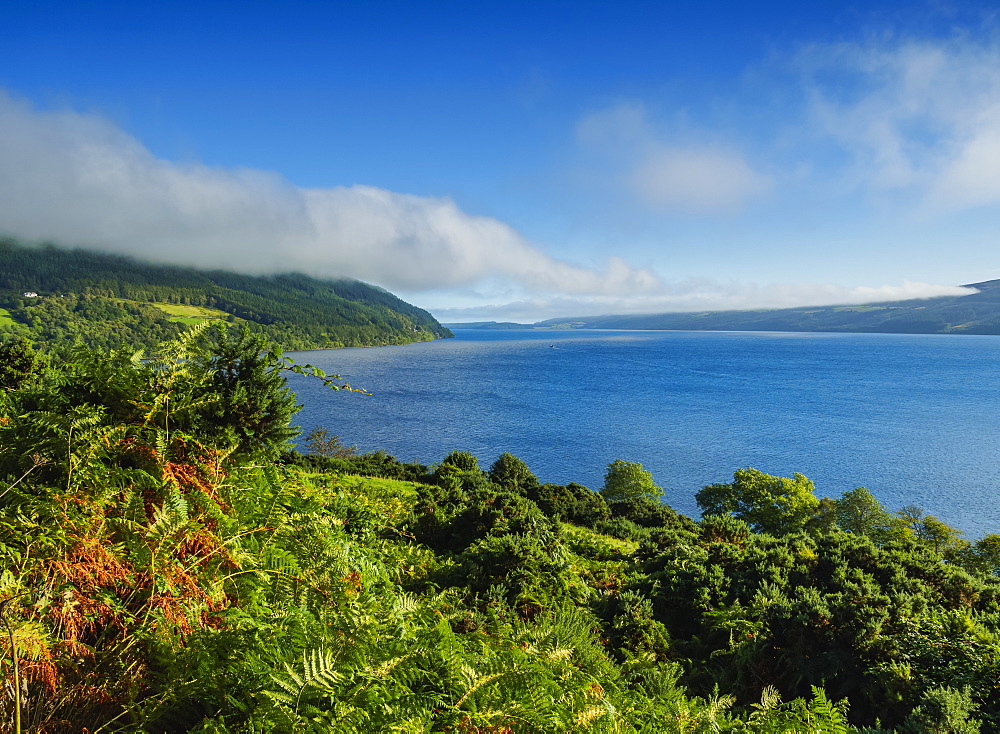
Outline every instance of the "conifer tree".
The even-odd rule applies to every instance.
[[[274,454],[299,432],[298,427],[289,425],[289,421],[301,406],[296,403],[295,395],[286,385],[279,353],[272,351],[265,338],[244,328],[234,332],[217,325],[204,334],[204,349],[196,359],[197,366],[206,372],[208,398],[196,416],[196,427],[212,437],[214,442],[230,446],[234,457],[244,457],[259,452]]]

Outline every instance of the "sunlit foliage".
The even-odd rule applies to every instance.
[[[355,455],[321,432],[302,444],[308,454],[289,452],[295,402],[281,378],[289,364],[253,334],[204,326],[147,353],[75,351],[66,363],[34,366],[0,396],[0,616],[11,632],[0,636],[0,729],[28,732],[465,732],[712,732],[993,731],[1000,728],[1000,586],[996,535],[969,543],[914,508],[894,517],[862,489],[821,504],[807,479],[739,470],[732,484],[713,485],[698,495],[707,515],[696,523],[658,502],[655,481],[640,465],[617,461],[604,490],[541,483],[522,461],[505,453],[485,472],[471,452],[453,451],[438,466],[402,463],[384,453]]]

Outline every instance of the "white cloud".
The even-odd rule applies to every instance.
[[[466,214],[451,199],[411,196],[367,186],[300,189],[273,172],[216,168],[195,164],[179,164],[154,157],[141,143],[104,118],[72,112],[43,113],[0,93],[0,231],[31,240],[49,239],[68,245],[88,246],[161,261],[255,273],[300,270],[316,276],[362,278],[392,289],[412,291],[473,284],[487,277],[502,278],[524,290],[574,294],[618,294],[652,291],[660,281],[651,271],[634,268],[613,257],[602,270],[586,268],[550,257],[527,241],[511,227],[495,219]]]
[[[944,209],[958,209],[1000,203],[1000,118],[985,124],[962,143],[951,159],[944,164],[930,192],[931,202]],[[990,116],[997,118],[995,110]]]
[[[634,191],[651,206],[701,213],[738,210],[748,198],[764,193],[771,187],[768,179],[753,171],[741,157],[720,150],[689,148],[659,148],[648,153],[645,158],[631,173],[630,182]]]
[[[852,158],[851,176],[856,183],[877,191],[911,194],[919,208],[934,213],[1000,203],[1000,46],[995,42],[975,42],[963,36],[947,41],[893,41],[813,47],[799,58],[810,90],[812,120],[820,134],[837,142]]]
[[[452,199],[414,196],[361,185],[303,190],[273,172],[176,163],[157,158],[138,141],[104,118],[73,112],[41,112],[0,92],[0,231],[23,238],[92,247],[158,261],[259,273],[298,270],[319,277],[358,277],[426,302],[454,306],[464,292],[466,304],[489,302],[505,305],[435,310],[445,320],[508,318],[532,321],[554,316],[754,308],[865,302],[955,294],[958,289],[912,282],[897,287],[847,288],[831,285],[759,285],[698,280],[666,282],[653,272],[612,256],[599,268],[585,267],[551,257],[500,220],[464,213]],[[767,190],[771,180],[754,171],[741,156],[718,144],[672,145],[659,139],[640,106],[622,106],[585,118],[578,127],[579,140],[607,159],[619,182],[653,206],[696,212],[732,210]],[[940,167],[940,186],[971,200],[970,186],[982,197],[999,184],[994,168],[980,166],[981,160],[1000,155],[1000,133],[991,139],[987,122],[969,123],[981,135],[965,138],[966,146]],[[902,181],[920,172],[897,139],[895,171]],[[825,101],[830,116],[865,117],[849,105]],[[865,151],[869,136],[844,136]],[[902,136],[888,124],[888,141]],[[990,116],[989,108],[981,104],[978,119]]]
[[[581,167],[598,185],[612,209],[622,203],[615,197],[625,193],[653,212],[705,215],[736,213],[774,193],[800,200],[818,195],[844,198],[845,188],[878,203],[898,202],[902,211],[931,217],[971,208],[1000,205],[1000,34],[983,38],[957,32],[952,38],[927,40],[887,35],[859,43],[817,44],[754,69],[742,99],[716,100],[702,117],[679,108],[672,117],[650,114],[641,102],[623,103],[585,115],[576,126],[576,139],[587,162]],[[723,131],[740,129],[739,143]]]
[[[773,185],[770,177],[754,170],[741,154],[724,144],[699,142],[684,144],[669,140],[655,129],[641,104],[629,103],[592,113],[581,119],[577,126],[577,140],[599,159],[608,179],[603,185],[622,188],[650,209],[692,214],[732,213],[743,208],[748,201],[767,193]]]

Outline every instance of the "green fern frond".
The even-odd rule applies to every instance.
[[[761,693],[760,702],[752,706],[762,711],[768,711],[778,708],[782,703],[782,699],[780,694],[776,688],[772,686],[766,686]]]
[[[318,648],[303,653],[304,687],[308,686],[326,691],[333,691],[338,683],[343,680],[343,676],[334,669],[338,663],[336,656],[324,648]]]

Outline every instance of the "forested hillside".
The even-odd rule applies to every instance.
[[[635,314],[556,318],[529,325],[525,324],[520,328],[567,328],[675,330],[811,332],[1000,334],[1000,279],[963,286],[979,290],[965,295],[848,306],[809,307],[744,311],[708,311],[685,313]],[[451,329],[465,328],[510,329],[517,325],[482,322],[476,324],[448,324]]]
[[[431,315],[376,287],[353,280],[324,281],[299,274],[252,276],[222,271],[206,271],[145,263],[126,257],[52,247],[25,247],[11,240],[0,240],[0,334],[22,335],[41,345],[66,345],[78,338],[89,345],[107,348],[124,345],[152,347],[162,340],[178,336],[187,325],[208,319],[243,323],[289,350],[397,344],[451,336]]]
[[[299,452],[288,451],[296,403],[282,376],[295,366],[251,333],[204,325],[146,355],[77,349],[49,365],[20,340],[0,344],[0,622],[0,730],[16,732],[498,732],[984,732],[1000,730],[1000,535],[967,542],[956,531],[912,506],[891,513],[864,489],[822,499],[805,476],[782,478],[743,468],[730,481],[692,489],[705,516],[691,520],[660,504],[655,479],[634,461],[613,461],[601,489],[544,483],[518,458],[504,453],[488,469],[459,449],[434,466],[402,463],[383,453],[357,456],[326,429],[310,431]]]

